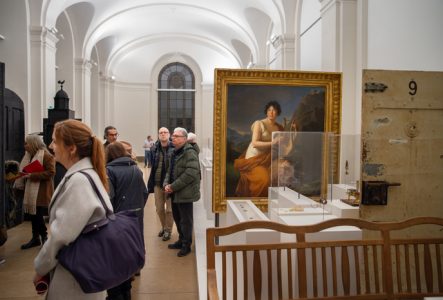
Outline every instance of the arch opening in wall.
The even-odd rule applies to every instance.
[[[164,66],[159,74],[158,81],[158,128],[165,127],[172,133],[173,129],[177,127],[182,127],[188,130],[188,132],[195,132],[195,78],[191,69],[183,63],[175,62]]]

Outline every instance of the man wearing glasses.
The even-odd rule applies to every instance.
[[[162,237],[162,241],[167,241],[171,238],[171,234],[173,225],[173,221],[171,201],[170,195],[166,194],[163,188],[163,184],[169,164],[174,148],[169,139],[170,135],[169,131],[166,127],[161,127],[158,132],[158,139],[152,147],[150,159],[151,171],[148,183],[148,193],[154,193],[156,210],[162,227],[157,237]]]
[[[188,134],[185,128],[176,127],[172,136],[172,142],[175,147],[164,183],[164,191],[172,196],[172,211],[174,219],[179,235],[179,239],[175,243],[168,245],[168,249],[180,249],[176,256],[180,257],[188,255],[191,251],[193,223],[193,202],[200,200],[200,169],[198,155],[194,147],[187,143],[187,138]]]
[[[106,141],[104,144],[105,149],[111,143],[116,141],[119,134],[118,135],[117,129],[113,126],[107,126],[104,131],[104,138]]]

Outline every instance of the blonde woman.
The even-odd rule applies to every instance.
[[[46,213],[49,203],[54,191],[53,180],[55,173],[55,162],[54,158],[48,151],[41,137],[37,135],[28,135],[25,139],[25,154],[21,161],[19,169],[23,172],[23,168],[32,162],[37,161],[43,166],[44,170],[40,172],[35,172],[24,175],[15,181],[14,186],[15,189],[24,190],[23,206],[24,212],[30,215],[32,226],[32,239],[27,243],[22,245],[20,249],[27,249],[41,245],[47,240],[47,229],[43,217]]]

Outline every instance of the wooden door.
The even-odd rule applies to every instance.
[[[0,169],[0,226],[3,226],[5,223],[5,192],[4,181],[5,183],[4,174],[4,123],[3,118],[0,122],[0,164],[1,162]],[[0,116],[4,116],[4,88],[5,80],[4,75],[5,77],[5,64],[0,62]]]
[[[398,71],[376,70],[364,70],[363,75],[362,110],[362,130],[361,181],[376,181],[380,180],[392,183],[400,183],[400,186],[388,187],[388,199],[386,205],[361,205],[361,217],[368,220],[381,221],[401,220],[416,216],[443,216],[443,72]]]

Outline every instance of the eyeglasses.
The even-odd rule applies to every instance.
[[[120,135],[117,133],[113,134],[109,133],[108,132],[108,136],[114,136],[118,137]]]
[[[186,136],[180,135],[172,135],[172,138],[184,137]]]

